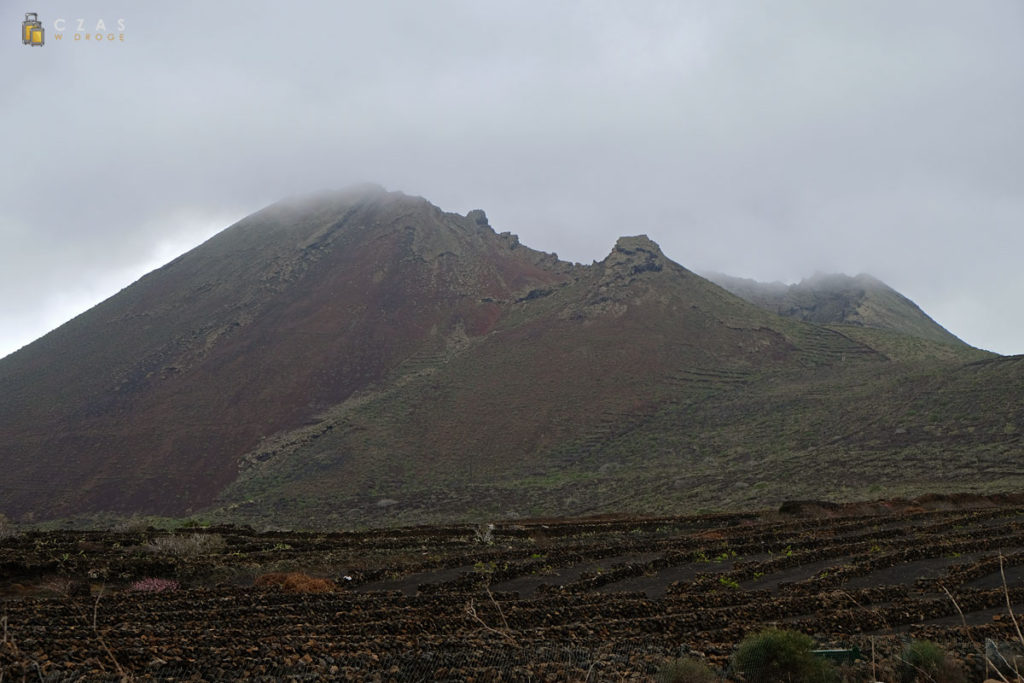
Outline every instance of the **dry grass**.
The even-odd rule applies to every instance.
[[[218,534],[204,534],[194,533],[190,535],[172,535],[156,537],[149,548],[159,554],[181,557],[189,557],[212,554],[222,551],[226,544],[222,536]]]
[[[329,579],[313,577],[299,572],[291,572],[287,573],[272,573],[264,574],[256,578],[253,586],[260,587],[278,587],[286,592],[295,593],[328,593],[334,591],[337,587],[335,582]]]

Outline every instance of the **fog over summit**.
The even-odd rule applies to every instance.
[[[1024,206],[1019,179],[1024,177],[1024,52],[1022,7],[1016,0],[915,2],[753,3],[592,2],[483,4],[461,0],[342,4],[314,1],[156,7],[99,0],[88,6],[61,0],[37,9],[49,37],[58,18],[69,27],[125,24],[124,42],[51,41],[35,48],[13,39],[0,45],[9,93],[0,117],[9,133],[0,186],[0,355],[24,345],[236,221],[283,197],[372,179],[462,213],[484,206],[495,230],[516,233],[524,243],[574,262],[601,260],[619,235],[649,233],[667,256],[689,268],[766,281],[798,282],[816,272],[871,273],[920,305],[942,325],[970,344],[1006,353],[1023,353],[1024,326],[1016,306],[1024,281],[1016,254],[1024,253]],[[8,26],[23,19],[12,7]]]

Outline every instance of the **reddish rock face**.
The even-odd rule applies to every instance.
[[[239,457],[273,433],[300,426],[322,410],[384,379],[400,362],[417,353],[432,353],[455,333],[473,338],[490,332],[502,314],[502,304],[529,290],[563,284],[571,266],[497,236],[484,220],[443,213],[425,201],[376,188],[359,188],[348,192],[277,204],[247,218],[0,363],[0,464],[5,470],[0,507],[9,514],[57,515],[104,509],[180,513],[205,505],[236,476]]]

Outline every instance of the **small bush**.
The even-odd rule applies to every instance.
[[[182,557],[188,557],[211,554],[223,550],[226,544],[222,536],[218,534],[206,534],[195,533],[188,535],[170,535],[157,537],[152,542],[151,549],[160,554]]]
[[[253,584],[257,587],[278,587],[286,592],[295,593],[326,593],[334,591],[337,585],[331,580],[313,577],[297,572],[289,573],[270,573],[258,576]]]
[[[137,533],[142,533],[147,531],[150,525],[146,519],[133,515],[132,517],[126,518],[118,522],[112,526],[111,530],[116,533],[122,533],[126,534]]]
[[[940,646],[930,641],[922,640],[913,640],[903,653],[901,672],[901,683],[914,683],[927,681],[937,683],[962,683],[966,680],[961,669],[955,661],[948,657]]]
[[[702,662],[692,657],[682,657],[670,661],[663,665],[654,678],[659,683],[717,683],[722,679]]]
[[[147,578],[135,582],[130,586],[129,590],[133,592],[173,592],[178,590],[179,586],[178,582],[171,580],[159,578]]]
[[[476,541],[482,544],[491,545],[494,543],[493,536],[495,525],[490,523],[477,525],[474,530],[474,534]]]
[[[732,668],[742,675],[746,683],[830,683],[838,679],[832,665],[810,653],[814,643],[810,637],[794,631],[774,629],[767,629],[745,639],[739,646],[732,659]]]
[[[6,515],[0,513],[0,539],[16,536],[17,534],[17,530],[14,524],[10,522]]]

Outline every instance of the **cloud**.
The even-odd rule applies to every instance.
[[[525,243],[582,262],[603,258],[619,235],[646,232],[683,266],[767,279],[795,280],[819,270],[868,271],[933,303],[929,312],[971,343],[1022,353],[1023,321],[996,339],[981,319],[1013,318],[1004,281],[1024,247],[1019,179],[1024,177],[1024,68],[1024,8],[1012,0],[966,5],[960,2],[757,3],[592,1],[495,3],[464,1],[353,3],[219,2],[155,6],[100,1],[51,3],[41,17],[125,18],[124,44],[22,46],[14,40],[0,44],[0,56],[10,73],[0,114],[8,132],[0,181],[0,354],[10,349],[16,330],[32,328],[24,291],[36,301],[68,301],[66,293],[152,262],[156,244],[188,243],[197,223],[180,212],[231,220],[288,195],[369,180],[426,197],[449,211],[484,207],[496,228],[517,232]],[[944,320],[938,311],[960,311],[965,297],[981,308],[969,317]],[[9,11],[1,17],[10,25],[22,17]]]

